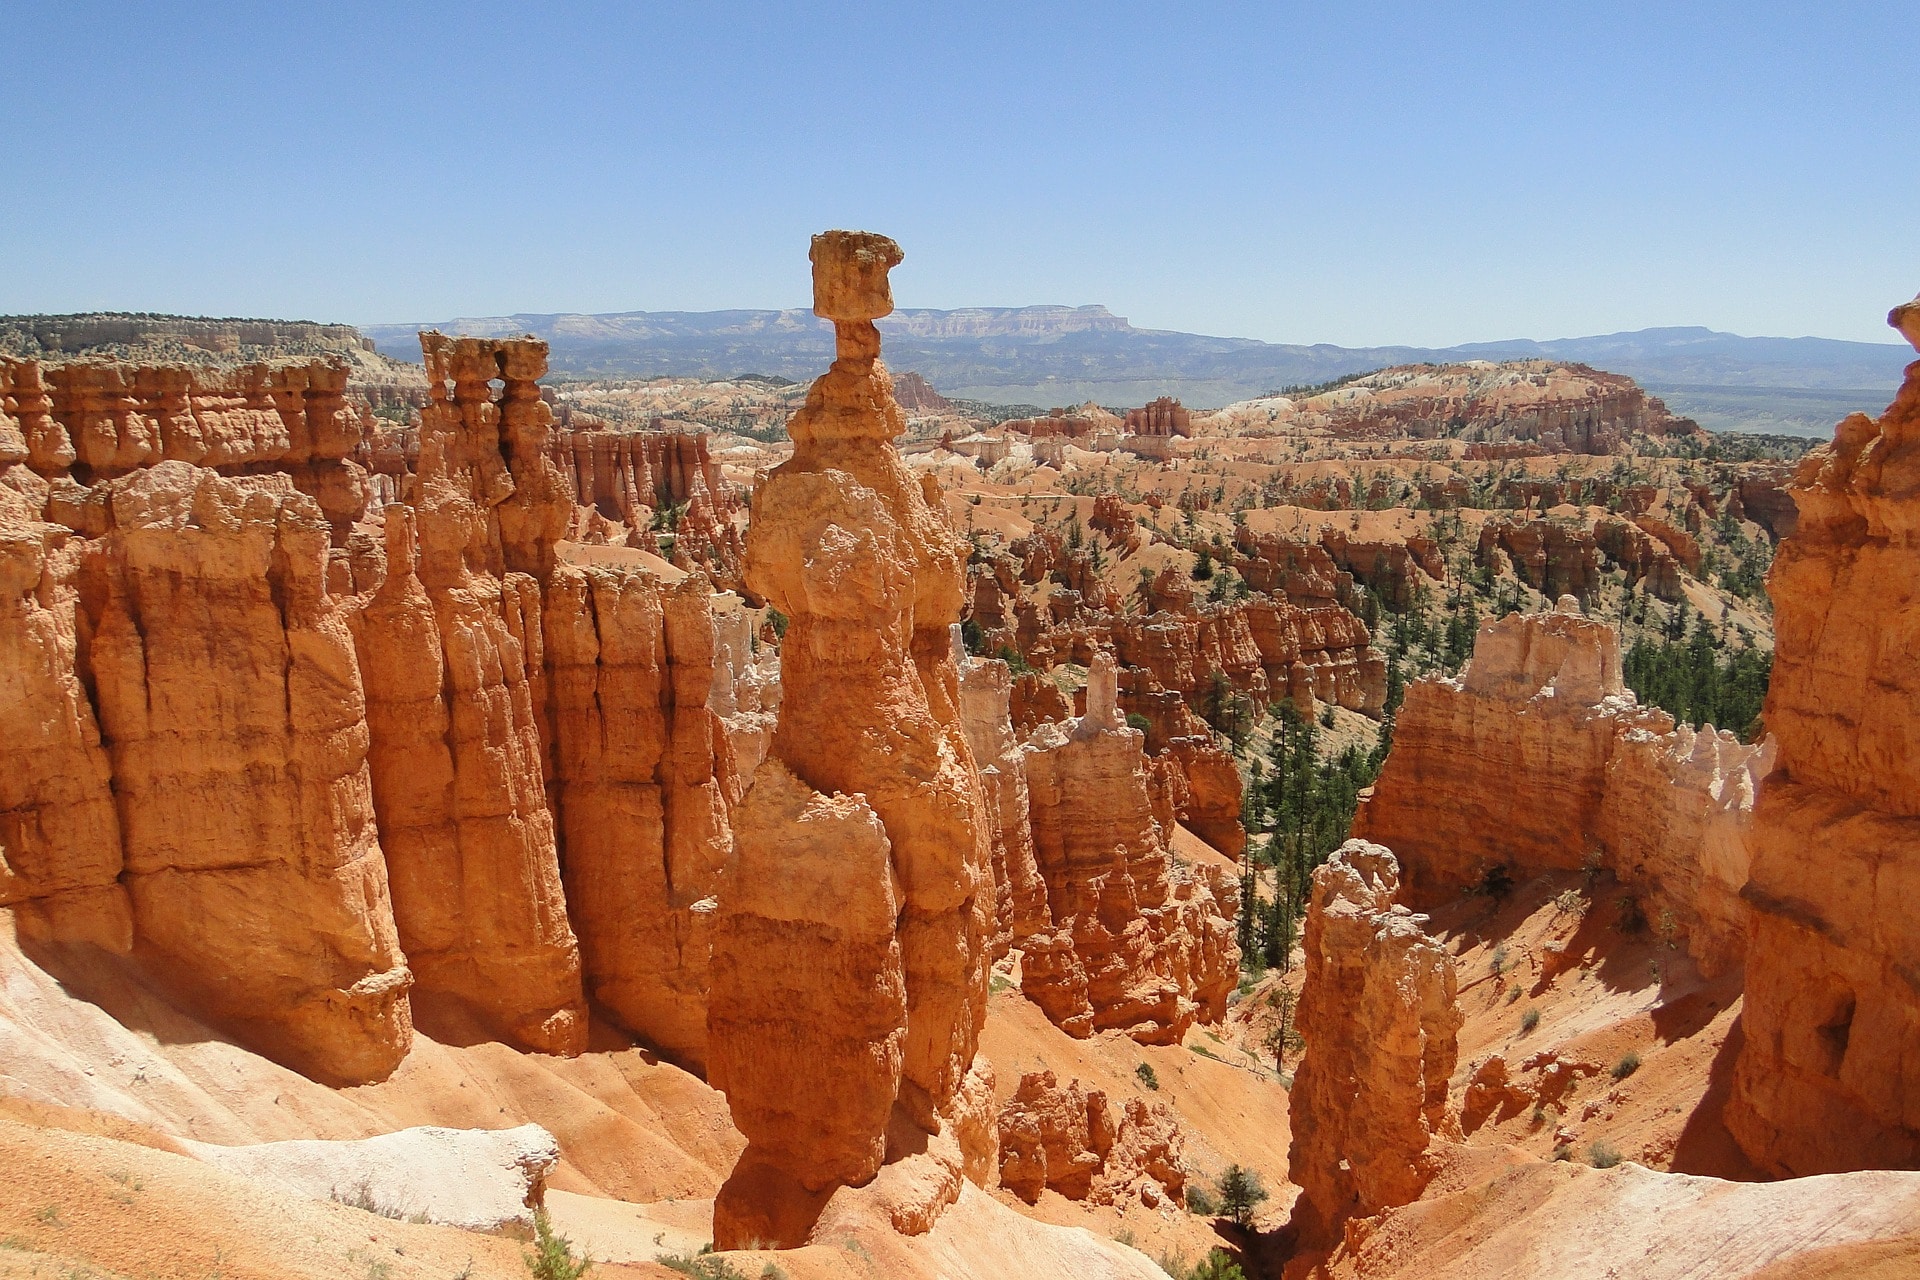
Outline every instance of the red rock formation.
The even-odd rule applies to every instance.
[[[894,376],[895,399],[910,416],[956,416],[960,411],[950,400],[939,394],[923,376],[910,370]]]
[[[1216,744],[1210,736],[1172,739],[1167,752],[1186,786],[1174,809],[1177,820],[1229,858],[1238,859],[1246,849],[1247,837],[1242,821],[1243,783],[1232,752]]]
[[[706,933],[740,785],[728,762],[758,763],[768,729],[742,613],[723,645],[707,585],[696,577],[669,591],[641,564],[608,557],[561,565],[555,543],[575,522],[567,479],[550,465],[543,345],[426,336],[431,388],[417,428],[381,429],[346,397],[338,361],[268,361],[222,371],[201,366],[0,361],[0,655],[14,691],[3,711],[23,752],[7,783],[0,892],[26,936],[131,951],[165,984],[243,1040],[321,1079],[356,1083],[389,1073],[410,1042],[412,1006],[441,1038],[499,1037],[522,1046],[570,1053],[585,1043],[580,963],[559,874],[557,833],[573,845],[567,876],[587,938],[593,993],[618,1021],[668,1051],[697,1063],[705,1038]],[[373,491],[406,504],[367,509]]]
[[[1017,740],[1010,712],[1013,683],[1008,665],[1003,661],[965,658],[956,650],[956,663],[962,673],[961,710],[964,729],[979,769],[983,793],[991,819],[992,856],[996,925],[993,942],[993,959],[1004,957],[1015,943],[1052,930],[1045,889],[1035,861],[1025,757]]]
[[[1177,1043],[1195,1019],[1217,1021],[1238,978],[1238,949],[1232,936],[1233,903],[1223,904],[1203,880],[1170,857],[1154,814],[1142,736],[1119,719],[1113,659],[1102,653],[1090,671],[1086,714],[1070,724],[1045,723],[1027,744],[1027,769],[1036,861],[1044,879],[1054,936],[1030,942],[1022,987],[1056,1024],[1081,1037],[1099,1029],[1124,1028],[1141,1043]]]
[[[1073,704],[1055,682],[1042,673],[1028,672],[1020,675],[1014,680],[1010,698],[1010,713],[1015,737],[1024,742],[1041,723],[1066,720],[1074,714]]]
[[[1191,436],[1190,412],[1176,400],[1170,397],[1163,396],[1143,407],[1129,410],[1124,417],[1124,430],[1130,435],[1165,438]]]
[[[1920,1168],[1920,940],[1911,923],[1920,879],[1920,673],[1914,665],[1920,599],[1920,364],[1914,364],[1892,406],[1877,422],[1857,413],[1839,424],[1834,441],[1804,458],[1790,491],[1799,509],[1798,527],[1781,545],[1769,579],[1778,636],[1765,720],[1779,744],[1780,770],[1764,787],[1754,816],[1752,873],[1744,894],[1754,919],[1747,973],[1744,1037],[1727,1124],[1755,1163],[1777,1174],[1798,1175],[1877,1167]],[[1889,318],[1914,338],[1915,307]]]
[[[79,626],[77,572],[81,541],[59,527],[38,523],[20,502],[11,513],[0,499],[0,792],[0,906],[12,906],[26,936],[48,941],[81,941],[125,953],[132,945],[130,908],[121,883],[122,837],[111,788],[111,771],[90,700],[77,672]]]
[[[546,701],[540,590],[567,507],[542,447],[548,412],[533,383],[545,368],[545,347],[531,340],[450,339],[422,334],[434,399],[424,412],[417,507],[388,510],[386,578],[353,625],[367,688],[374,782],[402,942],[420,980],[415,1002],[422,1025],[442,1039],[498,1037],[537,1051],[572,1053],[584,1048],[586,1028],[577,946],[566,916],[551,813],[546,804],[540,717]],[[488,385],[497,378],[506,388],[497,403]]]
[[[1503,363],[1474,362],[1454,365],[1393,367],[1344,382],[1334,389],[1283,404],[1281,412],[1259,414],[1262,429],[1271,431],[1276,423],[1295,430],[1323,431],[1340,440],[1458,438],[1469,442],[1469,457],[1515,457],[1537,452],[1605,454],[1618,450],[1633,434],[1664,435],[1701,434],[1693,421],[1673,417],[1661,401],[1647,394],[1630,378],[1581,366],[1540,360]]]
[[[1083,1089],[1077,1079],[1060,1085],[1051,1070],[1025,1073],[1014,1095],[1001,1110],[998,1121],[1001,1184],[1031,1205],[1046,1188],[1074,1200],[1103,1205],[1122,1204],[1135,1197],[1151,1208],[1165,1200],[1184,1205],[1186,1175],[1182,1164],[1184,1137],[1173,1115],[1164,1103],[1151,1107],[1136,1097],[1116,1109],[1102,1091]]]
[[[1460,1136],[1456,1119],[1447,1112],[1448,1082],[1457,1060],[1457,1034],[1462,1023],[1453,964],[1445,948],[1422,929],[1423,918],[1394,903],[1400,882],[1394,855],[1379,845],[1351,839],[1315,871],[1303,939],[1305,973],[1296,1023],[1307,1045],[1291,1090],[1290,1178],[1302,1188],[1294,1219],[1303,1241],[1316,1245],[1337,1239],[1341,1222],[1350,1217],[1367,1217],[1416,1199],[1436,1171],[1433,1143]]]
[[[166,462],[112,483],[112,532],[88,546],[81,580],[91,640],[87,657],[113,770],[138,953],[152,970],[212,1019],[314,1078],[341,1081],[377,1079],[391,1071],[410,1044],[409,972],[396,938],[371,794],[365,703],[343,601],[327,591],[328,528],[318,508],[282,475],[227,479],[181,462]]]
[[[1104,432],[1117,432],[1124,422],[1121,418],[1090,402],[1076,409],[1054,408],[1045,417],[1009,420],[1001,425],[1008,431],[1026,435],[1035,440],[1051,438],[1085,439]]]
[[[1423,585],[1445,579],[1446,567],[1437,544],[1430,538],[1414,535],[1402,542],[1366,541],[1351,537],[1346,531],[1330,526],[1321,531],[1320,544],[1339,568],[1370,587],[1389,608],[1402,612],[1412,604],[1416,591]]]
[[[867,233],[831,232],[814,239],[815,312],[835,321],[838,358],[789,425],[796,451],[757,491],[745,562],[748,584],[791,619],[782,652],[783,695],[771,753],[734,821],[736,838],[716,926],[709,1026],[710,1079],[721,1089],[749,1146],[715,1202],[715,1242],[726,1249],[752,1238],[798,1244],[834,1187],[867,1182],[880,1172],[890,1125],[898,1146],[935,1146],[932,1203],[905,1215],[925,1224],[957,1193],[970,1127],[961,1116],[979,1092],[966,1088],[983,1019],[993,920],[990,817],[960,720],[958,680],[947,628],[959,617],[966,544],[932,502],[938,491],[913,479],[889,441],[903,429],[872,322],[892,309],[885,273],[901,258],[894,242]]]
[[[1137,546],[1137,522],[1132,512],[1117,494],[1104,492],[1096,495],[1089,525],[1094,530],[1106,533],[1115,547],[1122,549],[1123,555]]]
[[[1496,876],[1515,881],[1548,869],[1604,868],[1645,894],[1648,919],[1667,915],[1704,969],[1714,972],[1737,964],[1744,948],[1745,910],[1738,898],[1746,878],[1746,828],[1758,782],[1772,766],[1771,748],[1740,745],[1731,734],[1677,728],[1663,711],[1638,706],[1621,679],[1618,638],[1609,626],[1581,617],[1576,603],[1565,597],[1553,612],[1482,622],[1472,660],[1459,678],[1415,680],[1397,718],[1394,745],[1373,788],[1355,816],[1354,834],[1395,849],[1413,901],[1434,904]]]
[[[1600,582],[1600,561],[1591,528],[1552,519],[1514,521],[1494,518],[1481,527],[1476,561],[1499,572],[1509,565],[1524,582],[1552,598],[1569,595],[1584,599],[1590,597]]]
[[[544,617],[558,784],[556,797],[570,919],[579,937],[588,994],[627,1028],[685,1062],[700,1064],[706,1051],[708,963],[714,905],[731,840],[725,782],[715,765],[723,726],[709,704],[721,658],[708,584],[696,574],[670,589],[650,574],[596,565],[559,568],[549,582]]]
[[[1669,601],[1684,600],[1679,560],[1667,549],[1669,544],[1652,536],[1638,523],[1612,517],[1604,517],[1594,523],[1593,536],[1594,544],[1625,572],[1629,582],[1644,582],[1647,593]],[[1692,550],[1697,563],[1699,553],[1696,545]]]
[[[550,434],[547,449],[575,504],[595,508],[604,516],[644,530],[661,507],[686,506],[689,519],[701,513],[710,521],[731,515],[740,505],[735,488],[723,480],[710,456],[706,434],[668,430],[626,431],[563,406],[562,425]]]

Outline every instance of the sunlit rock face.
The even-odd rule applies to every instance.
[[[1795,532],[1782,543],[1767,584],[1775,605],[1776,649],[1765,719],[1779,744],[1779,771],[1763,788],[1754,816],[1752,877],[1743,895],[1755,919],[1747,970],[1745,1037],[1728,1112],[1728,1125],[1752,1159],[1777,1175],[1920,1165],[1920,934],[1913,905],[1920,890],[1920,576],[1920,363],[1915,363],[1895,401],[1878,421],[1857,413],[1839,424],[1834,441],[1803,460],[1790,491],[1800,511]],[[1920,347],[1920,304],[1897,307],[1889,320]]]
[[[708,1046],[711,1082],[723,1089],[749,1147],[716,1202],[715,1239],[723,1248],[755,1238],[798,1244],[835,1187],[873,1180],[892,1146],[923,1149],[945,1176],[907,1178],[941,1204],[958,1195],[959,1169],[982,1162],[963,1148],[993,1131],[971,1112],[981,1100],[974,1054],[983,1021],[995,916],[990,813],[962,722],[959,677],[948,629],[960,617],[966,544],[891,445],[904,426],[872,322],[893,308],[886,273],[902,256],[891,240],[864,232],[827,232],[813,241],[816,313],[835,321],[838,358],[789,425],[796,452],[756,490],[744,564],[748,587],[791,619],[782,650],[782,702],[769,756],[735,818],[735,839],[715,932]],[[938,1204],[899,1215],[930,1226]]]

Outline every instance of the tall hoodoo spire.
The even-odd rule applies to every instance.
[[[812,241],[815,312],[835,322],[837,358],[789,424],[796,451],[756,491],[746,549],[747,585],[791,620],[782,652],[783,699],[772,750],[740,812],[716,931],[709,1025],[711,1074],[750,1144],[716,1202],[715,1241],[722,1248],[752,1239],[798,1245],[836,1187],[869,1183],[888,1161],[922,1148],[945,1173],[937,1197],[957,1197],[960,1169],[984,1177],[992,1159],[973,1139],[986,1131],[975,1051],[984,1020],[992,903],[988,825],[977,771],[960,723],[957,670],[947,631],[961,611],[966,543],[937,505],[938,486],[913,477],[890,442],[904,428],[873,321],[893,309],[887,272],[903,258],[895,242],[870,232],[828,231]]]

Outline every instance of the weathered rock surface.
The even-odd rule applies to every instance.
[[[1773,1173],[1798,1175],[1874,1167],[1920,1168],[1920,999],[1912,976],[1920,970],[1920,938],[1912,906],[1920,885],[1920,600],[1920,364],[1915,364],[1893,404],[1878,422],[1856,414],[1839,424],[1834,441],[1804,459],[1791,490],[1800,512],[1795,533],[1781,544],[1768,584],[1776,609],[1777,647],[1765,718],[1779,745],[1779,771],[1764,787],[1753,818],[1751,878],[1742,895],[1754,916],[1741,1050],[1728,1124],[1750,1157]]]
[[[1513,882],[1545,870],[1605,869],[1646,895],[1645,915],[1672,928],[1709,973],[1737,964],[1744,949],[1746,910],[1739,897],[1747,876],[1746,828],[1759,782],[1773,765],[1769,745],[1743,746],[1728,732],[1677,727],[1663,711],[1639,706],[1621,678],[1618,639],[1610,626],[1585,618],[1569,597],[1551,612],[1482,622],[1472,660],[1458,678],[1415,680],[1397,719],[1394,746],[1354,822],[1354,834],[1396,850],[1411,900],[1429,905],[1500,876]]]
[[[300,1196],[351,1204],[391,1218],[435,1223],[465,1230],[532,1236],[534,1209],[543,1203],[546,1177],[559,1160],[559,1148],[552,1134],[535,1124],[497,1131],[421,1126],[354,1141],[295,1140],[238,1146],[182,1141],[189,1154],[226,1172]]]
[[[710,586],[631,551],[563,563],[555,549],[576,518],[567,476],[553,466],[542,344],[428,335],[419,424],[386,436],[346,386],[342,359],[272,360],[227,367],[6,360],[0,371],[0,633],[17,761],[8,772],[0,895],[29,937],[129,951],[207,1019],[316,1078],[348,1083],[384,1077],[407,1051],[414,1010],[435,1036],[572,1054],[585,1045],[587,1008],[571,914],[583,921],[593,996],[625,1027],[691,1063],[704,1053],[708,924],[740,791],[734,746],[758,760],[768,718],[743,618],[723,643]],[[563,890],[561,841],[575,844]]]
[[[1035,859],[1025,755],[1016,737],[1011,714],[1013,683],[1010,669],[1004,661],[963,658],[956,650],[956,662],[961,673],[961,708],[963,727],[978,766],[983,796],[990,816],[992,860],[995,895],[993,959],[1005,957],[1015,941],[1050,932],[1052,925],[1044,884]]]
[[[1045,1188],[1091,1204],[1118,1204],[1137,1198],[1152,1208],[1164,1198],[1184,1204],[1186,1175],[1182,1164],[1183,1134],[1165,1103],[1151,1107],[1138,1097],[1116,1107],[1102,1091],[1083,1089],[1077,1079],[1060,1084],[1051,1070],[1025,1073],[1013,1097],[1003,1106],[998,1119],[1000,1183],[1031,1204]]]
[[[1582,365],[1530,360],[1394,367],[1342,382],[1337,388],[1296,399],[1278,396],[1230,406],[1195,425],[1218,431],[1312,432],[1342,440],[1457,438],[1482,444],[1531,446],[1539,451],[1602,454],[1617,451],[1633,434],[1684,435],[1700,432],[1692,421],[1672,416],[1660,400],[1647,394],[1632,379]]]
[[[1143,736],[1119,717],[1114,660],[1102,652],[1090,670],[1086,714],[1068,724],[1044,723],[1025,746],[1035,858],[1043,879],[1053,935],[1015,941],[1027,948],[1022,987],[1056,1024],[1081,1037],[1099,1029],[1124,1028],[1142,1043],[1177,1043],[1196,1018],[1215,1022],[1238,978],[1239,953],[1232,932],[1235,903],[1223,903],[1198,874],[1171,858],[1153,808]]]
[[[1873,1172],[1755,1184],[1659,1172],[1629,1162],[1603,1171],[1573,1161],[1524,1163],[1500,1171],[1496,1177],[1394,1211],[1349,1242],[1325,1266],[1306,1273],[1327,1280],[1533,1280],[1546,1275],[1571,1280],[1609,1280],[1629,1273],[1639,1280],[1792,1280],[1903,1276],[1920,1264],[1920,1178],[1905,1172]]]
[[[983,1018],[994,915],[990,816],[964,730],[949,626],[959,619],[966,545],[890,445],[905,423],[879,355],[874,319],[892,310],[886,272],[901,259],[894,242],[869,233],[829,232],[813,241],[816,312],[835,321],[838,358],[789,425],[796,452],[757,489],[746,551],[747,583],[791,620],[782,651],[782,699],[770,757],[734,819],[735,839],[714,940],[708,1063],[749,1146],[715,1204],[715,1241],[724,1248],[754,1237],[797,1245],[835,1187],[875,1179],[888,1152],[923,1147],[933,1164],[888,1175],[887,1195],[901,1182],[896,1219],[924,1228],[955,1195],[972,1126],[963,1116],[980,1091],[967,1088]]]
[[[304,1072],[323,1078],[364,1079],[384,1075],[404,1056],[411,1032],[406,995],[412,979],[394,930],[371,790],[365,700],[342,599],[327,592],[328,530],[318,508],[283,476],[232,478],[171,460],[116,481],[110,489],[111,532],[87,547],[81,582],[91,640],[86,656],[112,765],[137,946],[147,962],[208,1015]]]
[[[94,707],[78,675],[79,597],[76,574],[81,542],[64,529],[25,518],[0,523],[0,713],[0,879],[0,906],[13,906],[25,932],[46,941],[88,941],[122,953],[132,946],[130,907],[121,883],[122,837],[111,788],[111,765],[101,740]]]
[[[1457,1119],[1447,1111],[1448,1081],[1456,1062],[1461,1021],[1453,962],[1444,947],[1421,928],[1425,920],[1393,901],[1401,885],[1394,855],[1379,845],[1351,839],[1314,873],[1303,940],[1305,971],[1297,1022],[1307,1047],[1292,1086],[1290,1176],[1302,1189],[1294,1220],[1306,1242],[1324,1243],[1336,1238],[1342,1220],[1369,1216],[1416,1199],[1439,1167],[1432,1144],[1459,1135]]]

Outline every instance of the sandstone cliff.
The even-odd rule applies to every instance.
[[[1645,896],[1644,915],[1680,938],[1709,973],[1737,964],[1745,945],[1746,911],[1739,897],[1747,876],[1746,828],[1759,782],[1773,765],[1771,747],[1741,745],[1730,733],[1677,727],[1662,710],[1640,707],[1621,679],[1618,639],[1610,626],[1584,618],[1570,597],[1550,612],[1482,622],[1471,662],[1457,679],[1425,678],[1410,685],[1396,724],[1394,746],[1354,822],[1354,834],[1396,850],[1412,900],[1433,905],[1470,887],[1525,878],[1544,870],[1606,870]]]
[[[525,1048],[571,1054],[585,1045],[587,991],[626,1028],[691,1063],[705,1052],[707,928],[740,791],[734,748],[757,757],[764,713],[745,631],[724,642],[710,586],[696,574],[674,587],[642,562],[562,563],[556,549],[576,516],[567,476],[553,466],[541,343],[423,336],[431,387],[415,428],[384,438],[331,358],[226,366],[0,361],[0,510],[8,719],[22,755],[9,776],[0,893],[31,937],[130,953],[156,980],[235,1036],[319,1079],[349,1083],[385,1076],[408,1050],[413,1016],[441,1040],[502,1039]]]
[[[1460,1137],[1457,1119],[1447,1112],[1449,1078],[1454,1068],[1461,1021],[1453,962],[1445,948],[1422,929],[1424,919],[1394,902],[1400,882],[1395,858],[1387,848],[1352,839],[1315,871],[1303,938],[1304,970],[1297,1025],[1307,1045],[1291,1090],[1291,1178],[1302,1188],[1294,1221],[1307,1244],[1331,1243],[1347,1217],[1367,1217],[1416,1199],[1439,1167],[1430,1149],[1434,1141]]]
[[[1754,916],[1742,1047],[1728,1124],[1750,1156],[1773,1173],[1801,1175],[1853,1169],[1920,1166],[1920,1002],[1912,977],[1920,968],[1920,938],[1910,924],[1920,875],[1920,673],[1914,665],[1920,609],[1920,364],[1914,364],[1895,402],[1877,422],[1857,413],[1838,425],[1834,441],[1805,458],[1790,490],[1800,512],[1796,529],[1782,544],[1768,583],[1776,608],[1777,647],[1765,718],[1779,745],[1779,771],[1764,787],[1754,816],[1752,873],[1743,895]],[[1913,339],[1917,309],[1910,304],[1889,319]]]

